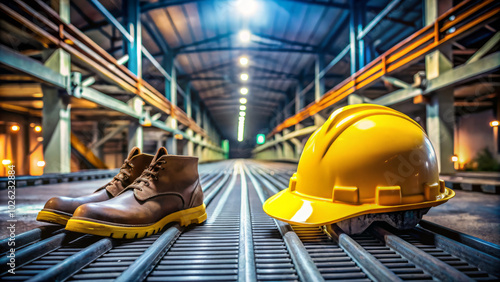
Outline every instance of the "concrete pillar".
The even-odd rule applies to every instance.
[[[440,169],[440,173],[451,174],[455,173],[454,165],[451,159],[454,154],[454,127],[455,121],[453,88],[436,91],[437,92],[431,94],[429,103],[426,105],[427,119],[427,133],[434,147]],[[436,50],[425,57],[426,75],[426,79],[432,79],[453,68],[451,46]],[[452,7],[452,0],[425,0],[425,20],[426,24],[430,24],[443,13]]]
[[[42,119],[43,151],[46,164],[44,168],[44,173],[65,173],[70,172],[71,160],[71,121],[69,97],[66,93],[52,87],[42,84],[43,100]],[[42,53],[45,61],[44,65],[65,76],[70,76],[71,66],[70,55],[61,49],[54,50],[47,50]],[[52,1],[52,6],[59,14],[64,22],[70,23],[70,11],[69,0],[61,0],[57,1]]]
[[[144,137],[142,125],[140,124],[138,120],[133,120],[135,121],[130,122],[128,130],[128,143],[127,147],[129,152],[133,147],[137,147],[143,150],[143,139]],[[136,96],[128,102],[129,106],[133,108],[133,109],[137,114],[141,114],[143,110],[143,100]]]

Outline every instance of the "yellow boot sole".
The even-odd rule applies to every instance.
[[[45,222],[54,223],[62,225],[66,225],[68,221],[71,217],[70,215],[67,215],[56,212],[56,211],[43,210],[38,213],[36,220]]]
[[[97,222],[90,219],[76,217],[72,217],[68,222],[65,229],[71,231],[96,235],[121,239],[130,239],[147,237],[149,235],[153,235],[161,231],[164,226],[172,222],[177,222],[182,226],[187,226],[191,224],[198,224],[203,222],[208,218],[205,209],[205,204],[196,207],[179,211],[166,216],[157,222],[153,224],[145,226],[138,226],[122,225],[111,223]]]

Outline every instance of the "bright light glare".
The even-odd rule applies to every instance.
[[[7,165],[11,164],[11,160],[7,159],[3,159],[2,162],[3,165]]]
[[[239,61],[242,66],[244,66],[248,65],[249,61],[249,59],[247,57],[243,56],[241,57],[240,57]]]
[[[236,3],[236,5],[241,14],[248,16],[252,15],[254,13],[256,9],[256,2],[253,0],[237,0]]]
[[[242,111],[241,112],[240,110],[239,115],[243,117],[246,116],[246,112]]]
[[[260,145],[260,144],[264,144],[265,142],[265,135],[263,134],[257,134],[256,141],[256,143]]]
[[[457,162],[459,160],[458,157],[459,156],[453,155],[451,159],[453,162]]]
[[[239,142],[242,142],[243,141],[244,129],[244,119],[240,119],[242,118],[240,117],[238,125],[238,138],[237,138]]]
[[[46,163],[44,162],[46,161],[38,161],[37,164],[38,167],[44,167]]]
[[[240,108],[241,111],[245,111],[246,110],[246,106],[241,105]]]
[[[20,127],[17,125],[12,125],[11,127],[11,131],[16,132],[20,130]]]
[[[246,104],[247,103],[247,99],[245,98],[241,98],[240,101],[241,104]]]
[[[245,119],[245,117],[240,116],[239,119],[239,121],[244,121]]]
[[[491,121],[490,124],[491,127],[498,127],[500,124],[500,122],[496,120],[495,121]]]
[[[248,92],[248,88],[244,87],[243,86],[240,90],[240,92],[242,95],[246,95]]]
[[[241,80],[246,81],[248,80],[249,76],[248,74],[244,73],[243,72],[240,76]]]
[[[249,42],[251,37],[251,33],[247,30],[243,30],[239,32],[239,37],[240,41],[244,43],[248,43]]]
[[[35,126],[34,129],[35,132],[41,132],[42,131],[42,127],[40,126]]]

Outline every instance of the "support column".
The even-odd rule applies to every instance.
[[[44,168],[44,173],[66,173],[70,172],[71,164],[71,121],[70,108],[71,108],[69,96],[65,91],[59,91],[58,89],[42,84],[43,100],[42,118],[43,140],[43,153],[46,164]],[[54,50],[47,50],[42,53],[46,66],[65,76],[70,76],[71,66],[70,55],[61,49]],[[69,0],[54,1],[52,6],[59,14],[63,21],[70,23],[70,11]]]
[[[359,33],[363,30],[364,26],[366,11],[365,13],[366,4],[366,0],[350,0],[349,4],[350,6],[349,32],[350,48],[350,58],[351,62],[350,67],[350,73],[351,75],[361,68],[365,65],[365,48],[363,39],[359,40],[357,38]]]
[[[320,74],[321,70],[325,67],[324,64],[324,55],[320,54],[316,54],[315,69],[315,81],[314,79],[315,85],[315,100],[316,102],[320,100],[323,95],[325,91],[324,79],[322,76],[320,79]]]
[[[208,136],[210,133],[210,126],[208,118],[207,111],[204,111],[202,115],[203,121],[203,128],[206,132]],[[209,149],[205,147],[203,147],[202,152],[202,158],[204,161],[209,160]],[[207,137],[203,137],[203,139],[204,143],[208,143]]]
[[[448,88],[443,90],[436,91],[430,95],[430,102],[426,105],[427,119],[427,133],[434,147],[440,169],[440,173],[447,174],[452,174],[455,172],[454,165],[451,159],[454,154],[454,127],[455,121],[453,89]],[[451,46],[440,48],[425,57],[426,73],[426,78],[429,80],[437,77],[441,74],[453,68]],[[452,0],[425,0],[425,21],[426,25],[431,23],[447,10],[452,7]]]
[[[126,1],[122,1],[122,3],[124,14],[125,26],[130,34],[133,40],[128,42],[128,38],[124,38],[125,54],[129,55],[128,65],[127,65],[130,70],[131,71],[140,78],[142,78],[142,36],[141,32],[142,30],[140,16],[140,0],[130,0]]]
[[[141,124],[140,124],[138,120],[135,120],[130,122],[128,129],[128,141],[127,145],[128,153],[133,147],[137,147],[143,150],[143,128]],[[143,110],[143,101],[138,96],[131,99],[128,103],[136,113],[140,115]]]
[[[198,125],[202,126],[202,120],[201,109],[199,103],[197,104],[195,120]],[[201,162],[202,154],[202,146],[198,144],[197,145],[195,148],[195,154],[200,160]],[[195,136],[195,139],[199,142],[201,142],[201,135],[197,133]]]
[[[295,157],[294,151],[290,142],[292,141],[290,140],[288,141],[286,141],[282,142],[283,154],[283,158],[286,160],[293,160]],[[284,129],[283,132],[283,136],[285,136],[290,133],[290,130],[288,129]]]
[[[186,87],[185,93],[186,93],[185,101],[185,105],[186,113],[189,118],[192,118],[192,110],[191,89],[191,83],[189,82]],[[186,145],[184,147],[184,154],[186,155],[193,156],[194,154],[194,143],[190,140],[188,140]],[[193,138],[194,134],[193,130],[189,128],[186,131],[187,135]]]
[[[364,102],[362,97],[354,93],[348,96],[348,105],[361,104]]]
[[[167,53],[163,55],[162,66],[166,71],[169,75],[172,75],[172,70],[174,63],[173,64],[174,59],[172,53]],[[171,100],[171,95],[172,85],[171,80],[169,80],[165,78],[165,97],[169,100]]]
[[[302,96],[301,98],[300,93],[302,90],[302,84],[299,82],[296,87],[295,94],[295,113],[297,113],[304,107],[305,101],[304,97]],[[298,139],[294,138],[293,143],[295,148],[294,153],[295,153],[294,158],[296,159],[300,158],[303,149],[303,145],[302,144]],[[303,128],[302,123],[301,125],[300,122],[295,125],[295,131],[299,130]]]
[[[173,105],[177,106],[177,81],[175,65],[173,59],[173,57],[169,57],[171,61],[169,63],[171,67],[170,70],[171,79],[170,84],[166,83],[166,93],[166,94],[171,96],[167,97]],[[171,137],[168,137],[167,145],[167,149],[169,153],[177,155],[178,154],[177,145],[177,138],[176,140],[173,134]],[[167,119],[168,126],[174,129],[178,129],[178,121],[174,117],[170,116]],[[168,87],[170,91],[167,91]]]

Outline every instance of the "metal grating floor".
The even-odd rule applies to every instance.
[[[209,220],[203,224],[184,228],[176,224],[170,224],[157,234],[137,240],[119,240],[69,232],[61,228],[45,227],[18,235],[16,240],[23,246],[18,246],[16,252],[18,264],[15,275],[7,274],[6,255],[0,257],[0,280],[5,281],[143,281],[296,281],[347,280],[351,281],[388,280],[498,280],[500,265],[500,250],[499,246],[426,222],[409,231],[401,232],[382,225],[373,226],[361,235],[348,236],[335,226],[328,228],[294,226],[272,219],[263,212],[262,204],[268,197],[287,186],[287,180],[292,172],[287,167],[276,164],[251,161],[228,161],[204,165],[200,171]],[[1,240],[0,247],[3,254],[7,253],[7,240]]]

